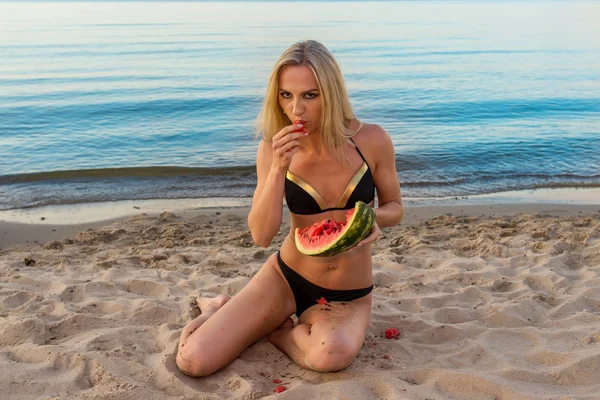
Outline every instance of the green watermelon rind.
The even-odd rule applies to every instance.
[[[307,249],[302,247],[300,236],[301,228],[296,228],[295,235],[297,249],[303,254],[311,256],[324,257],[329,257],[341,253],[354,246],[368,235],[374,226],[375,220],[375,212],[371,207],[362,201],[358,201],[355,205],[355,211],[351,219],[348,220],[345,228],[338,239],[326,247],[318,249]]]

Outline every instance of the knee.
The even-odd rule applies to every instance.
[[[354,360],[360,350],[360,346],[355,346],[350,339],[341,335],[337,335],[334,337],[329,337],[323,340],[314,347],[309,356],[310,366],[313,369],[320,372],[335,372],[347,368]]]
[[[176,364],[180,371],[189,376],[196,377],[203,377],[208,376],[220,369],[217,367],[206,358],[206,353],[193,348],[184,346],[184,347],[178,349],[176,360]]]

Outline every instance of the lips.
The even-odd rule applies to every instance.
[[[306,132],[305,125],[306,127],[306,121],[301,120],[297,120],[293,123],[302,125],[301,127],[294,130],[294,132]]]

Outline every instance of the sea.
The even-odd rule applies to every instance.
[[[328,47],[340,64],[356,115],[365,122],[378,124],[388,131],[395,145],[396,165],[404,199],[464,198],[499,193],[561,188],[600,188],[600,2],[596,1],[445,1],[118,1],[0,2],[0,211],[52,205],[151,199],[251,198],[256,182],[255,159],[258,143],[254,123],[262,103],[268,78],[279,55],[294,42],[314,38]]]

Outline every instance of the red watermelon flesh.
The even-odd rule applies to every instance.
[[[356,207],[347,211],[345,215],[347,220],[341,223],[331,219],[324,220],[304,228],[297,228],[295,231],[295,241],[298,249],[302,254],[317,256],[331,256],[343,252],[356,244],[366,236],[370,231],[374,222],[374,212],[369,206],[362,202],[357,202]]]

